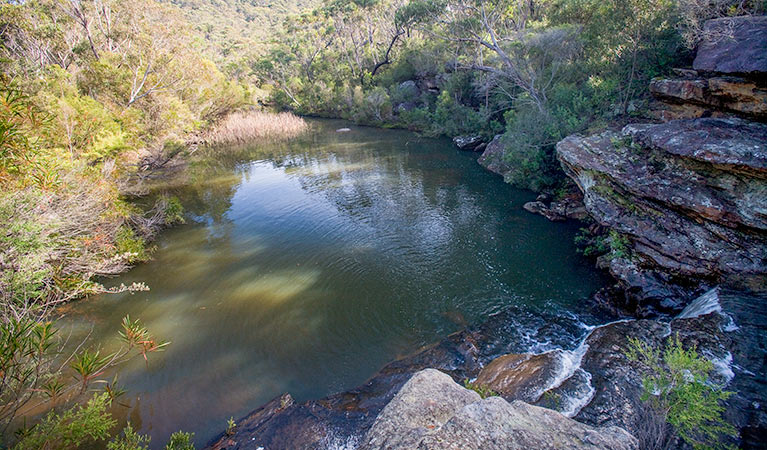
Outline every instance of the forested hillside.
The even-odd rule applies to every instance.
[[[229,74],[237,76],[247,76],[249,72],[247,65],[247,57],[264,52],[272,42],[276,31],[281,30],[285,18],[292,15],[299,15],[312,9],[319,4],[320,0],[160,0],[160,2],[173,4],[183,11],[184,15],[205,40],[206,49],[223,70]]]

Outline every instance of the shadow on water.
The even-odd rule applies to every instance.
[[[225,427],[226,418],[240,416],[284,391],[301,400],[317,398],[358,385],[395,356],[407,353],[511,305],[585,316],[585,300],[605,282],[586,260],[576,254],[573,244],[575,224],[553,224],[520,208],[534,194],[513,189],[475,163],[476,155],[459,152],[446,140],[423,139],[404,131],[355,128],[349,133],[334,133],[343,123],[312,120],[312,132],[296,141],[211,150],[189,169],[184,185],[173,189],[186,207],[187,223],[162,233],[154,259],[109,283],[146,282],[152,291],[95,297],[66,307],[62,324],[80,335],[93,328],[93,337],[109,346],[125,313],[142,320],[155,335],[173,342],[166,352],[154,356],[147,365],[137,359],[121,369],[121,381],[129,392],[130,408],[121,408],[120,416],[151,436],[157,448],[177,429],[197,432],[196,440],[202,444]]]

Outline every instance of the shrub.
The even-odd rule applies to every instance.
[[[131,228],[126,225],[122,225],[117,231],[115,238],[115,242],[117,253],[126,257],[129,262],[133,262],[144,261],[148,259],[146,244],[145,240],[134,232]]]
[[[499,394],[490,388],[467,379],[464,382],[464,388],[472,390],[479,394],[482,399],[494,396],[498,396]]]
[[[721,404],[731,396],[733,392],[723,390],[721,386],[716,385],[711,378],[714,368],[712,362],[698,354],[694,347],[685,349],[677,335],[669,340],[663,353],[636,338],[629,338],[630,346],[626,353],[629,360],[641,363],[645,369],[646,374],[643,378],[642,401],[647,403],[660,417],[665,419],[682,439],[695,449],[712,448],[728,448],[723,438],[737,436],[737,430],[723,419],[724,406]],[[662,442],[666,439],[653,437],[649,441]]]
[[[74,449],[89,443],[104,441],[108,438],[110,429],[115,426],[116,422],[107,411],[110,401],[107,393],[95,394],[85,405],[77,405],[60,414],[52,411],[39,423],[33,427],[20,433],[21,438],[14,447],[15,450],[63,449]]]
[[[122,435],[116,437],[107,444],[107,450],[149,450],[148,446],[151,440],[149,436],[139,434],[134,431],[130,423],[123,429]]]
[[[169,441],[166,446],[164,450],[195,450],[192,440],[194,436],[194,433],[190,433],[179,431],[172,434]]]

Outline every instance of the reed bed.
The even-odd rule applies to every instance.
[[[205,136],[204,141],[207,145],[240,144],[262,139],[288,139],[298,136],[308,129],[307,123],[300,117],[288,112],[274,113],[263,111],[246,111],[231,114],[225,118]]]

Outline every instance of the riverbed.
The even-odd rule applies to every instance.
[[[588,312],[588,298],[607,282],[589,260],[577,253],[573,241],[579,225],[572,223],[552,223],[521,208],[536,195],[513,188],[475,163],[477,154],[458,151],[449,140],[423,138],[406,131],[356,127],[340,121],[310,120],[310,132],[295,140],[208,150],[189,170],[183,183],[170,189],[184,204],[186,223],[161,233],[152,260],[104,284],[108,286],[144,281],[151,291],[97,296],[67,306],[61,324],[74,338],[88,334],[107,349],[114,344],[122,317],[139,318],[156,337],[172,342],[165,352],[150,355],[148,365],[139,357],[120,368],[120,383],[127,391],[115,413],[119,419],[152,436],[153,448],[160,448],[173,430],[193,431],[197,443],[202,445],[224,429],[228,418],[237,418],[285,391],[299,401],[318,398],[361,384],[385,364],[511,306],[577,317],[585,323],[597,322]],[[350,132],[335,132],[345,126]]]

